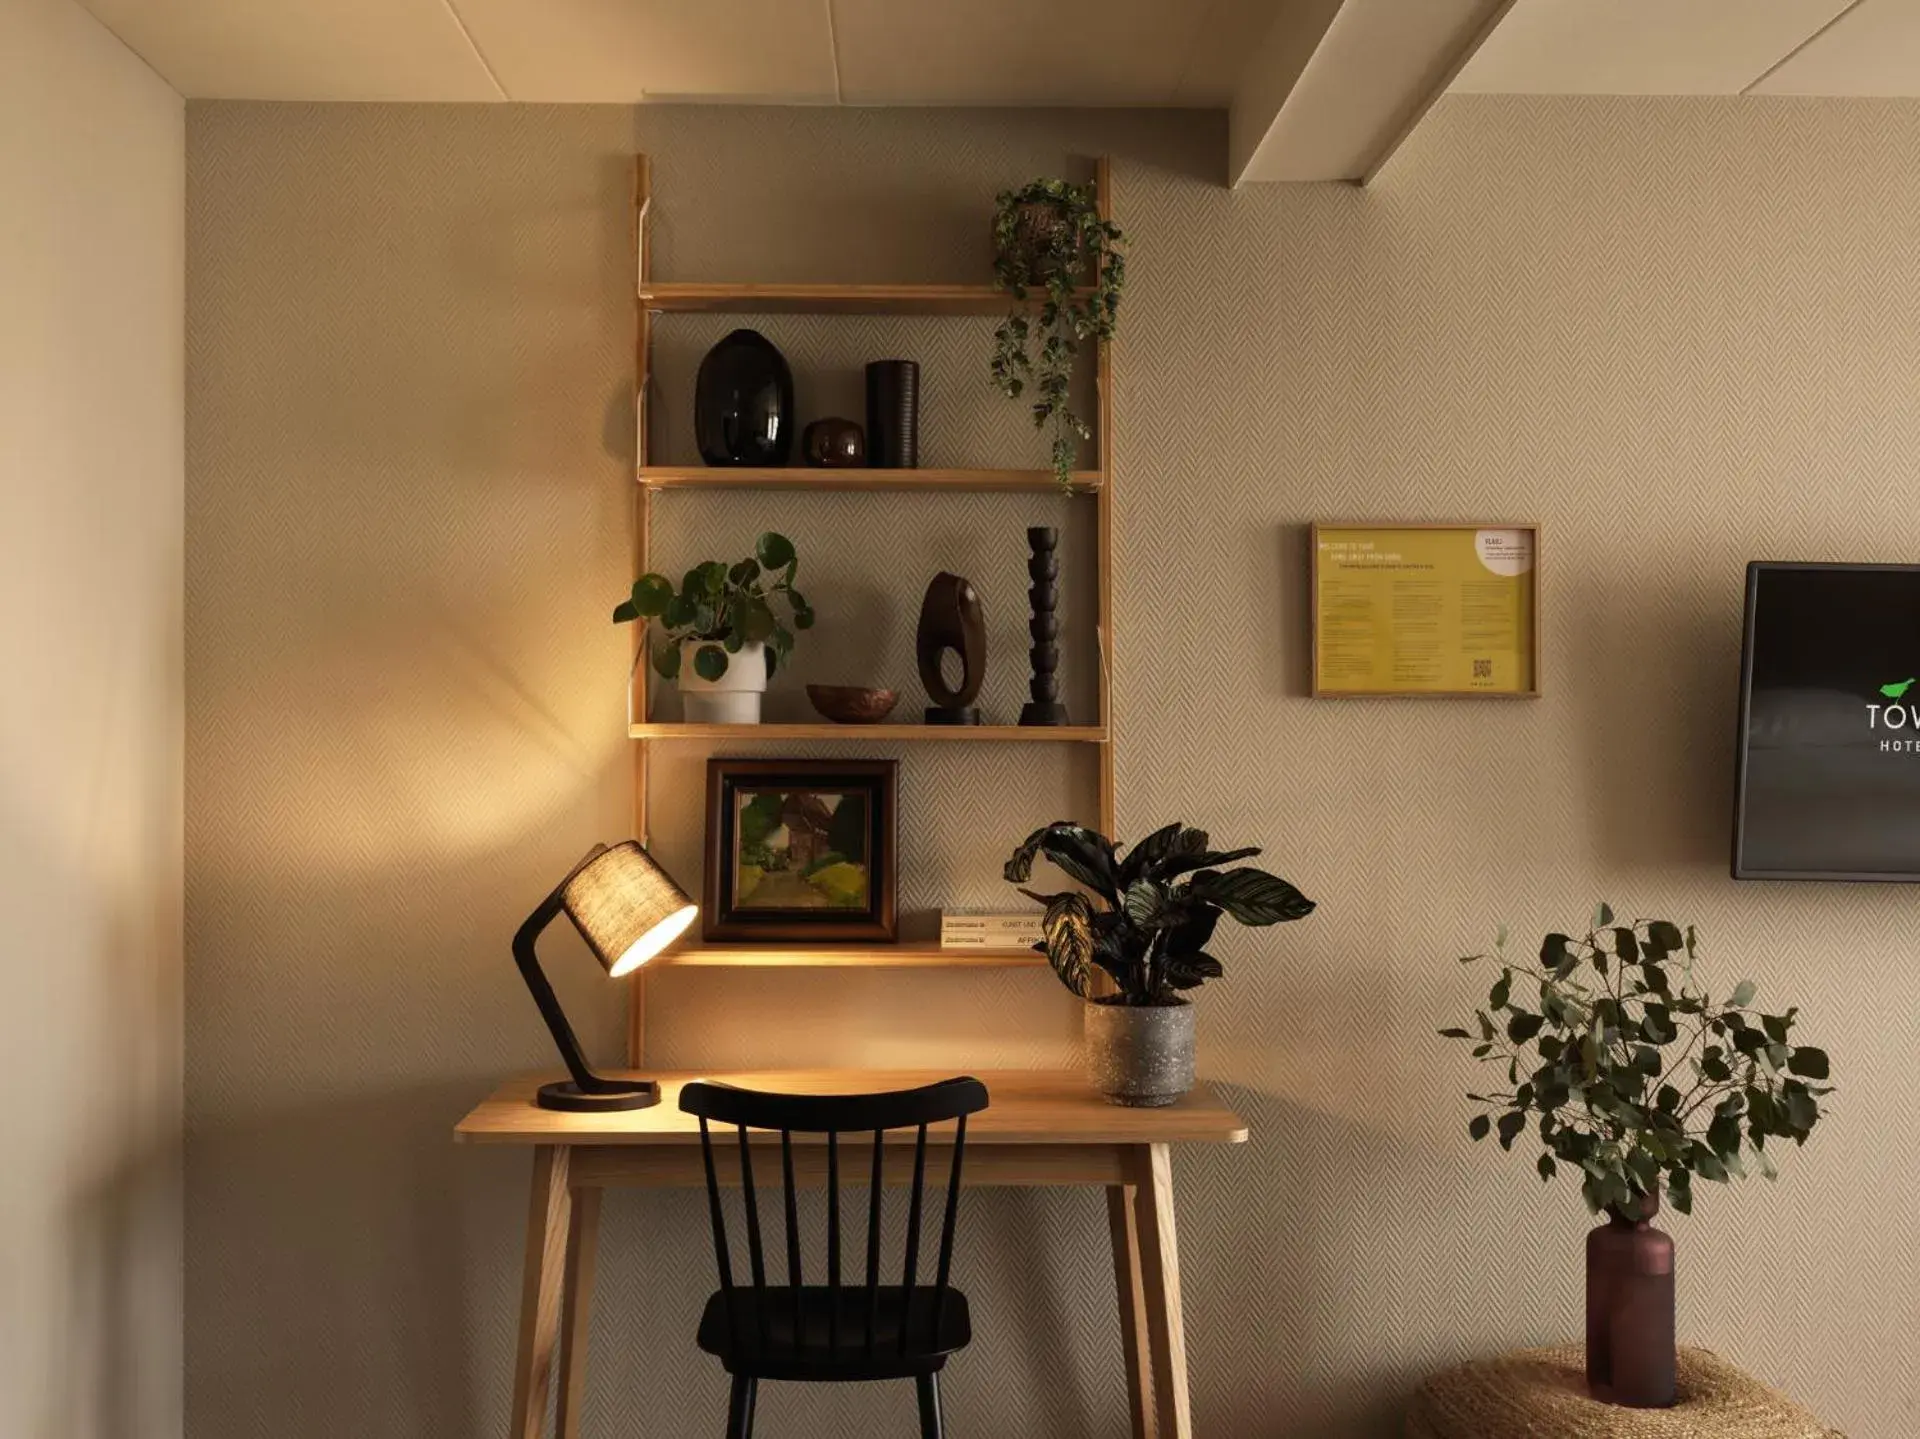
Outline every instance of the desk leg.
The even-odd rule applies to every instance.
[[[1192,1424],[1179,1282],[1170,1147],[1164,1143],[1132,1148],[1128,1164],[1136,1185],[1136,1215],[1156,1417],[1159,1439],[1192,1439]]]
[[[572,1203],[569,1185],[570,1149],[563,1145],[542,1145],[535,1150],[524,1266],[520,1322],[510,1433],[510,1439],[540,1439],[544,1432],[548,1395],[560,1318],[564,1264],[568,1247]]]
[[[1139,1236],[1135,1213],[1136,1191],[1132,1185],[1110,1185],[1107,1195],[1116,1288],[1126,1372],[1132,1439],[1155,1439],[1155,1423],[1150,1390],[1151,1357],[1147,1347],[1149,1327],[1145,1312]]]
[[[595,1186],[574,1190],[572,1223],[567,1246],[561,1326],[561,1353],[557,1428],[560,1439],[579,1439],[585,1380],[589,1325],[597,1256],[599,1214],[603,1191]]]

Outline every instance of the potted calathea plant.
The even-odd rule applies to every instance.
[[[798,565],[796,548],[786,536],[768,531],[757,538],[754,554],[731,565],[709,560],[686,572],[679,587],[658,573],[644,574],[612,612],[615,623],[638,622],[658,629],[651,637],[652,665],[659,675],[678,684],[686,719],[695,723],[758,723],[762,696],[773,673],[791,656],[795,632],[811,628],[815,614],[793,583]],[[781,621],[783,608],[792,628]]]
[[[997,330],[990,371],[996,387],[1011,398],[1027,398],[1035,428],[1050,431],[1051,463],[1063,488],[1070,488],[1080,441],[1089,437],[1089,426],[1072,410],[1070,392],[1075,357],[1082,342],[1112,338],[1125,279],[1124,233],[1099,213],[1094,187],[1045,177],[998,195],[993,224],[996,278],[1020,304]],[[1037,311],[1029,301],[1039,295]]]
[[[1589,1235],[1587,1250],[1587,1365],[1590,1386],[1599,1398],[1634,1407],[1663,1407],[1675,1401],[1673,1241],[1651,1225],[1663,1190],[1676,1210],[1691,1213],[1696,1178],[1723,1183],[1755,1173],[1777,1177],[1769,1141],[1805,1142],[1820,1117],[1830,1063],[1824,1051],[1792,1042],[1798,1009],[1771,1014],[1754,1008],[1758,987],[1744,980],[1718,1000],[1695,972],[1696,932],[1663,919],[1620,923],[1603,903],[1586,934],[1548,933],[1535,957],[1509,947],[1503,926],[1492,955],[1471,955],[1461,961],[1498,967],[1485,1001],[1468,1025],[1440,1030],[1501,1074],[1506,1087],[1468,1097],[1485,1108],[1468,1125],[1475,1141],[1492,1135],[1508,1151],[1532,1128],[1542,1147],[1535,1166],[1545,1182],[1564,1171],[1577,1176],[1588,1208],[1609,1218]]]
[[[1219,961],[1206,950],[1222,914],[1249,927],[1303,919],[1315,905],[1287,881],[1253,867],[1226,868],[1261,851],[1255,847],[1213,851],[1207,833],[1175,822],[1153,832],[1120,855],[1116,843],[1093,829],[1058,821],[1033,832],[1016,848],[1003,869],[1008,882],[1025,886],[1037,856],[1043,856],[1084,888],[1047,895],[1023,888],[1021,892],[1044,905],[1042,950],[1065,987],[1085,1001],[1085,1036],[1094,1085],[1114,1103],[1135,1106],[1169,1105],[1193,1086],[1195,1010],[1184,994],[1223,972]],[[1097,994],[1102,973],[1114,992]]]

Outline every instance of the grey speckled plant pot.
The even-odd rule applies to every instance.
[[[1194,1007],[1189,1003],[1164,1006],[1132,1006],[1091,1002],[1085,1005],[1085,1036],[1089,1071],[1094,1087],[1112,1103],[1137,1107],[1156,1107],[1173,1103],[1192,1088],[1194,1081]]]

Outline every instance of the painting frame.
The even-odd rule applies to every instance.
[[[707,760],[703,935],[707,942],[790,944],[897,942],[897,760],[751,759],[715,756]],[[865,852],[860,863],[815,852],[827,836],[813,831],[823,808],[829,823],[849,795],[862,797],[861,825]],[[742,853],[765,838],[743,843],[749,807],[777,795],[783,798],[776,832],[789,836],[777,849],[783,863],[778,871],[760,868],[768,861],[744,862]],[[753,904],[752,891],[742,894],[743,874],[758,869],[756,889],[777,875],[784,888],[806,894],[804,905]],[[865,871],[858,903],[821,902],[820,896],[845,893],[848,865]],[[825,866],[803,877],[786,867],[803,835],[811,842],[803,862]],[[833,874],[843,882],[838,889],[817,882],[820,874]],[[800,889],[802,881],[821,893]]]
[[[1315,699],[1465,699],[1532,700],[1542,697],[1541,524],[1537,521],[1468,521],[1364,520],[1360,521],[1318,521],[1308,525],[1308,603],[1309,617],[1308,694]],[[1527,543],[1527,561],[1520,588],[1525,592],[1525,606],[1517,651],[1524,668],[1519,682],[1511,687],[1473,684],[1436,687],[1414,684],[1348,687],[1326,683],[1322,668],[1330,647],[1325,609],[1328,567],[1323,558],[1323,546],[1337,537],[1357,538],[1373,544],[1391,544],[1394,534],[1454,534],[1470,546],[1481,533],[1525,535]]]

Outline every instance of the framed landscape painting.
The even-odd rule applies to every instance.
[[[708,761],[703,935],[710,941],[759,941],[771,943],[891,942],[897,937],[895,823],[896,762],[888,761],[759,760],[714,758]]]

